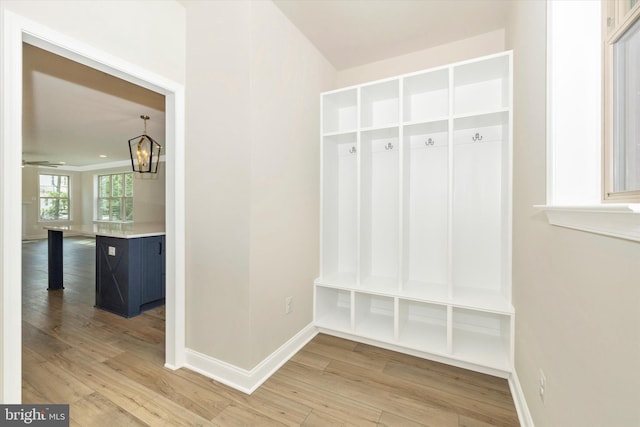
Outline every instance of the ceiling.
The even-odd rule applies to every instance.
[[[127,140],[144,133],[144,121],[139,117],[144,114],[151,118],[147,123],[147,133],[165,148],[165,132],[164,95],[159,94],[28,44],[23,45],[23,161],[48,161],[52,163],[64,162],[68,166],[81,167],[116,162],[130,159]]]
[[[82,167],[129,160],[127,141],[143,133],[144,125],[139,115],[149,115],[148,134],[165,147],[165,129],[164,96],[30,45],[24,43],[23,161],[35,161],[64,162],[70,166]],[[338,70],[360,65],[466,38],[505,27],[509,0],[273,0],[276,5]]]
[[[471,37],[505,27],[510,0],[303,0],[272,0],[280,9],[339,71],[344,69]]]

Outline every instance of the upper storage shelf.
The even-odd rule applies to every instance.
[[[395,78],[394,80],[372,84],[367,86],[363,86],[361,90],[361,121],[360,125],[362,129],[379,128],[397,125],[399,120],[399,81]]]
[[[323,134],[332,134],[349,132],[357,130],[357,89],[336,92],[328,94],[322,97],[323,128],[322,130]]]
[[[419,74],[406,77],[403,82],[403,116],[404,123],[414,123],[446,119],[449,113],[449,73],[448,68]]]
[[[486,60],[459,65],[453,68],[454,80],[453,84],[454,96],[454,116],[476,114],[507,110],[510,105],[510,56],[502,55]]]

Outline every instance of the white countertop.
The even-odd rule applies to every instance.
[[[60,231],[64,233],[121,238],[129,239],[134,238],[147,237],[165,235],[165,225],[162,223],[133,223],[99,223],[79,225],[58,225],[44,226],[44,229],[55,231]]]

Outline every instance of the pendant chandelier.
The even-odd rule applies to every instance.
[[[141,115],[140,118],[144,120],[144,133],[141,135],[128,140],[132,167],[134,172],[143,173],[157,173],[158,165],[160,158],[161,145],[149,136],[147,134],[147,121],[151,118],[146,115]]]

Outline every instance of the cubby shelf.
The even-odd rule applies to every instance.
[[[512,53],[507,52],[322,94],[321,241],[321,273],[314,286],[314,322],[322,331],[497,375],[508,376],[513,366],[513,328],[515,312],[511,303],[511,245]]]

